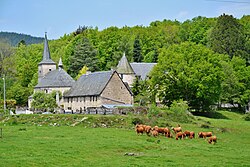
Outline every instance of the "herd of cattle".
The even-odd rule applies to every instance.
[[[165,128],[156,126],[152,127],[147,125],[139,124],[138,123],[135,127],[135,132],[136,130],[137,135],[145,133],[149,136],[153,136],[156,137],[160,134],[164,135],[168,138],[173,138],[173,136],[171,133],[170,129],[166,127]],[[183,132],[182,133],[182,129],[180,125],[177,126],[179,127],[172,127],[171,129],[174,133],[175,134],[175,138],[176,140],[181,139],[187,138],[187,137],[191,139],[195,138],[195,134],[193,131],[189,131],[187,130]],[[216,143],[217,141],[217,137],[212,134],[212,132],[199,132],[198,135],[199,138],[204,138],[205,140],[207,136],[208,138],[209,136],[208,143]]]

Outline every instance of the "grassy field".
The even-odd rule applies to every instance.
[[[213,131],[218,138],[217,144],[208,144],[207,140],[195,138],[191,140],[189,139],[181,140],[169,139],[162,136],[155,138],[144,135],[140,136],[136,135],[129,118],[125,116],[115,117],[118,125],[120,120],[123,128],[115,126],[108,128],[96,128],[88,127],[83,123],[76,124],[73,122],[68,126],[64,125],[60,126],[55,125],[53,121],[47,121],[47,125],[43,125],[36,123],[32,123],[20,118],[15,118],[14,122],[9,118],[1,119],[0,125],[3,129],[3,135],[0,139],[0,167],[19,166],[110,166],[191,166],[250,166],[250,122],[242,120],[242,115],[230,112],[218,112],[223,115],[223,119],[217,119],[202,117],[196,117],[196,123],[181,123],[183,130],[192,130],[196,132],[203,131]],[[205,122],[210,126],[206,128],[201,128],[202,122]],[[42,116],[31,116],[33,122]],[[52,119],[53,116],[43,116],[43,120]],[[82,120],[83,116],[79,118],[75,115],[74,120]],[[55,116],[61,120],[66,118],[62,116]]]

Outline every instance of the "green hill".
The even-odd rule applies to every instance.
[[[0,32],[0,40],[5,40],[9,42],[11,46],[17,46],[19,42],[23,40],[27,45],[39,43],[43,42],[44,38],[40,37],[34,37],[30,35],[16,33],[14,32]]]

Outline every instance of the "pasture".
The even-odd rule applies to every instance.
[[[123,123],[128,122],[122,127],[113,126],[108,128],[100,127],[86,127],[83,123],[76,126],[66,126],[32,125],[22,120],[21,124],[17,123],[11,124],[6,121],[0,120],[0,128],[3,127],[3,135],[0,139],[0,167],[19,166],[100,166],[180,166],[250,166],[250,122],[242,120],[242,115],[230,112],[219,112],[223,115],[223,119],[219,119],[200,117],[196,117],[197,123],[180,123],[184,130],[192,130],[196,132],[195,139],[176,140],[173,138],[165,138],[164,136],[154,137],[149,137],[145,135],[136,135],[130,118],[126,116],[120,116]],[[198,131],[212,131],[218,138],[217,144],[209,144],[206,140],[197,138]],[[201,127],[200,121],[209,123],[209,127]],[[34,119],[39,116],[31,116]],[[170,124],[177,124],[175,121]],[[51,118],[52,116],[45,117]]]

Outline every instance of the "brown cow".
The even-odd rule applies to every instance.
[[[165,134],[170,132],[170,131],[167,127],[165,128],[160,128],[157,126],[156,126],[152,129],[158,131],[158,133],[160,133],[164,135]]]
[[[184,139],[185,134],[182,132],[178,132],[176,135],[176,140],[180,139]]]
[[[144,125],[138,125],[138,123],[135,127],[135,132],[136,130],[137,135],[142,134],[143,134],[144,130]]]
[[[213,141],[214,145],[217,141],[217,137],[216,136],[212,136],[208,139],[208,144],[209,142],[211,144]]]
[[[211,137],[212,136],[212,132],[199,132],[198,134],[199,138],[204,138],[205,139],[207,137]]]
[[[154,137],[158,136],[159,135],[158,131],[154,130],[151,132]]]
[[[145,129],[144,129],[147,135],[149,136],[152,129],[151,126],[145,126]]]
[[[182,130],[182,129],[178,123],[178,127],[174,127],[170,128],[174,131],[175,135],[177,132],[181,132]]]
[[[195,133],[192,131],[186,131],[184,132],[185,136],[185,137],[189,137],[191,139],[195,137]]]

